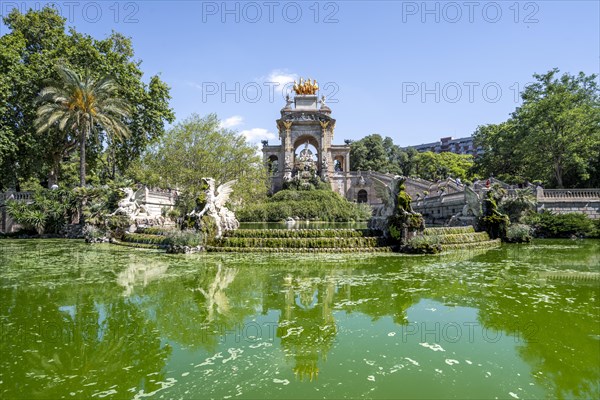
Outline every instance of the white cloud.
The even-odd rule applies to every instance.
[[[244,136],[247,141],[251,143],[255,143],[261,140],[269,140],[277,138],[275,134],[263,128],[251,128],[253,129],[244,130],[238,133],[243,136]]]
[[[268,76],[262,79],[266,82],[272,82],[277,83],[279,88],[283,88],[283,86],[289,83],[293,83],[294,81],[299,79],[298,74],[288,72],[284,70],[276,70],[271,71]]]
[[[231,117],[230,117],[220,122],[220,127],[223,128],[227,129],[232,128],[239,125],[243,123],[243,117],[241,116],[236,115]]]
[[[199,90],[202,91],[202,85],[196,82],[192,81],[185,81],[185,84],[188,86]]]

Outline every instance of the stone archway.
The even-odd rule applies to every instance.
[[[337,172],[344,172],[344,168],[345,162],[344,156],[338,155],[334,157],[334,171]]]
[[[268,168],[269,174],[274,175],[278,173],[280,169],[279,162],[279,157],[276,155],[270,155],[267,162],[267,166]]]
[[[357,203],[368,203],[368,192],[364,189],[362,189],[358,191],[357,196]]]
[[[310,156],[311,161],[314,165],[314,169],[319,169],[319,167],[322,155],[320,153],[319,141],[315,137],[307,135],[303,135],[296,139],[293,145],[294,158],[293,163],[295,169],[299,168],[301,163],[303,166],[309,160],[305,157]]]

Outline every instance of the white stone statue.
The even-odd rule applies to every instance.
[[[148,214],[146,209],[138,203],[139,194],[144,188],[143,187],[134,192],[132,188],[127,187],[120,190],[125,193],[125,197],[118,202],[118,207],[111,215],[115,215],[119,213],[127,215],[130,219],[134,219],[141,213]]]
[[[292,169],[292,161],[290,153],[285,155],[284,165],[284,169]]]
[[[196,215],[201,218],[205,214],[214,219],[217,227],[217,238],[221,238],[224,231],[239,229],[239,222],[236,218],[234,213],[225,207],[225,204],[228,200],[233,190],[233,186],[236,182],[236,179],[220,185],[215,191],[215,180],[212,178],[203,178],[204,182],[208,184],[209,188],[205,191],[206,197],[206,204],[202,210],[197,213],[195,209],[190,215]]]

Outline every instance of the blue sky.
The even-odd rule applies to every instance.
[[[172,105],[179,121],[193,113],[204,115],[215,111],[228,127],[238,130],[254,142],[265,138],[277,144],[275,122],[284,103],[283,84],[299,77],[317,79],[337,121],[334,143],[375,133],[391,137],[401,146],[435,141],[444,136],[462,137],[471,135],[478,125],[502,122],[518,104],[518,92],[531,78],[533,73],[543,73],[555,67],[570,73],[598,73],[600,64],[600,9],[598,1],[429,1],[323,1],[243,1],[114,1],[55,1],[70,26],[100,39],[115,30],[132,38],[137,58],[143,60],[142,69],[147,76],[158,73],[172,88]],[[2,15],[14,8],[39,7],[42,2],[0,1]]]

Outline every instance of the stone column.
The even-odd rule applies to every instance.
[[[283,125],[285,126],[285,134],[284,149],[283,172],[283,180],[287,181],[292,179],[293,159],[294,157],[293,150],[294,152],[293,145],[291,142],[291,133],[292,121],[283,121]]]
[[[321,145],[319,151],[321,155],[321,176],[323,180],[327,181],[329,180],[331,165],[331,158],[328,150],[330,145],[328,138],[329,128],[328,130],[329,121],[320,121],[321,129],[322,129],[321,136]]]

